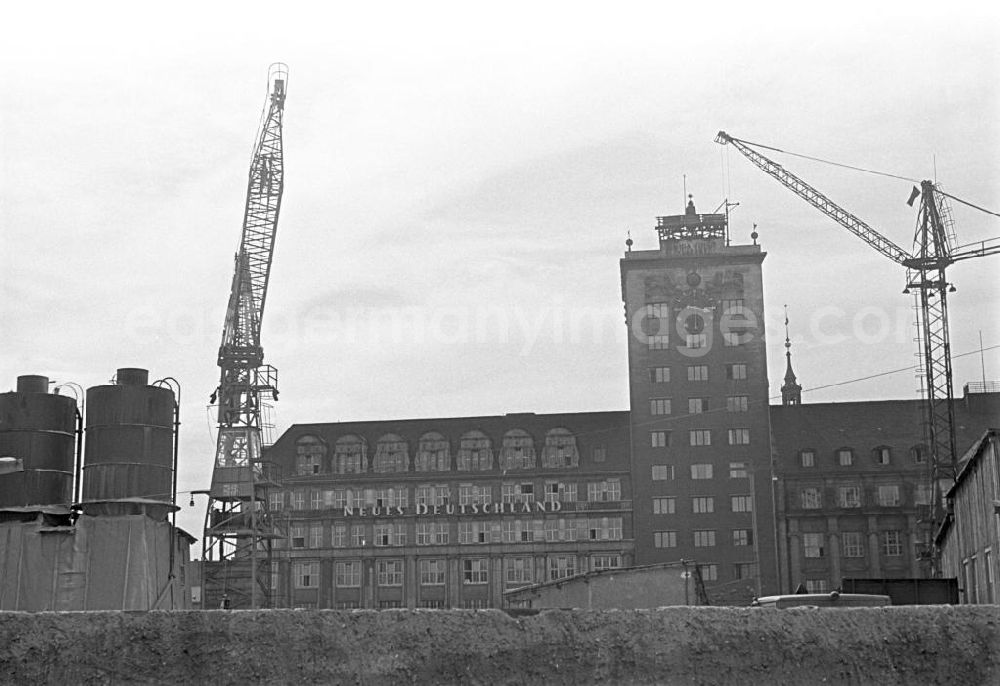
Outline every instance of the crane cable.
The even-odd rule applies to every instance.
[[[748,145],[773,151],[788,155],[847,169],[908,181],[915,184],[920,184],[919,180],[895,174],[840,163],[808,155],[788,151],[771,146],[739,139],[734,139]],[[972,208],[994,216],[1000,217],[1000,213],[984,208],[945,192],[935,184],[934,188],[936,192],[953,200]]]

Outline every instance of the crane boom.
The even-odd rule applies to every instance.
[[[218,438],[203,541],[203,596],[209,608],[221,599],[237,607],[258,607],[258,595],[266,597],[271,585],[265,579],[271,570],[262,570],[257,557],[270,554],[270,540],[275,537],[267,510],[266,490],[270,480],[261,463],[263,402],[277,396],[277,371],[264,363],[260,332],[284,187],[282,130],[288,66],[278,63],[269,68],[267,97],[249,171],[243,224],[218,356],[220,383],[212,401],[218,397]],[[247,575],[239,571],[248,566]]]
[[[722,145],[731,144],[754,164],[825,214],[833,219],[863,240],[876,250],[896,263],[902,264],[912,258],[910,254],[860,219],[838,205],[821,192],[779,164],[769,159],[752,148],[744,141],[732,137],[720,130],[715,140]]]

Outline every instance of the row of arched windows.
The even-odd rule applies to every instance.
[[[536,468],[541,462],[541,468],[570,468],[579,466],[579,456],[575,436],[566,428],[556,428],[547,432],[539,456],[533,437],[523,429],[511,429],[503,435],[499,449],[495,452],[492,439],[477,429],[463,434],[459,440],[453,467],[450,441],[438,432],[427,432],[419,438],[411,460],[409,443],[397,434],[387,433],[377,439],[373,455],[364,437],[354,434],[338,437],[331,449],[325,441],[315,435],[305,435],[296,440],[296,473],[302,475],[326,473],[345,474],[447,471],[493,471],[495,461],[501,471]]]

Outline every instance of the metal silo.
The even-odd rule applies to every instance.
[[[109,501],[140,498],[168,503],[172,501],[174,426],[175,395],[169,388],[148,385],[148,370],[124,368],[118,370],[115,385],[96,386],[87,390],[86,409],[86,436],[83,478],[83,501]]]
[[[73,398],[48,393],[49,381],[47,377],[34,375],[18,376],[16,391],[0,394],[0,508],[64,505],[68,507],[72,500],[73,470],[75,453],[76,403]]]

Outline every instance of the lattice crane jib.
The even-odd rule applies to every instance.
[[[268,510],[267,489],[274,475],[261,462],[263,404],[278,394],[276,369],[265,364],[260,334],[284,185],[282,133],[288,67],[278,63],[269,68],[267,97],[250,165],[242,230],[218,356],[220,383],[212,402],[218,401],[218,437],[203,540],[204,581],[203,592],[206,606],[212,606],[224,595],[231,607],[258,607],[268,594],[269,561],[271,540],[276,536]]]
[[[920,202],[912,255],[798,177],[750,146],[769,147],[737,139],[720,130],[715,140],[722,145],[730,144],[759,168],[856,235],[877,251],[907,269],[907,293],[917,288],[918,330],[920,334],[920,355],[923,361],[925,404],[925,428],[930,454],[928,475],[934,498],[926,521],[935,525],[943,515],[943,496],[957,476],[957,450],[955,428],[953,387],[947,305],[948,293],[954,289],[947,281],[946,268],[955,261],[1000,253],[1000,245],[979,244],[955,249],[951,218],[945,195],[933,182],[923,181],[910,197],[910,204],[919,196]]]

